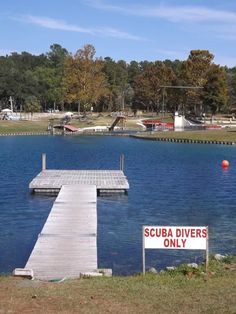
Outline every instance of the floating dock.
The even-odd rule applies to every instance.
[[[129,184],[123,171],[119,170],[47,170],[45,169],[40,172],[31,182],[29,186],[30,189],[37,193],[58,193],[63,185],[95,185],[97,189],[98,193],[107,192],[126,192],[129,188]]]
[[[97,261],[97,193],[95,185],[67,185],[62,187],[58,196],[55,201],[47,220],[40,234],[33,250],[24,269],[32,269],[35,278],[43,280],[52,280],[66,278],[75,278],[87,273],[96,273],[98,268]]]
[[[31,182],[29,186],[35,193],[59,193],[56,199],[49,215],[23,271],[31,271],[36,279],[49,280],[53,280],[65,278],[79,278],[81,274],[98,275],[97,254],[97,197],[100,193],[125,192],[129,189],[129,184],[122,170],[46,170],[44,160],[42,170]],[[17,269],[20,273],[22,269]],[[121,166],[123,162],[121,158]]]

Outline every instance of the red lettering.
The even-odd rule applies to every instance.
[[[179,241],[175,239],[170,239],[170,247],[176,247],[176,241]]]
[[[185,233],[185,237],[189,237],[190,233],[192,230],[193,229],[184,229]]]
[[[201,229],[196,229],[196,237],[202,238],[201,237]]]
[[[181,229],[177,228],[176,231],[176,237],[181,237]]]
[[[187,239],[181,239],[182,243],[182,247],[185,248],[185,246]]]
[[[150,235],[151,237],[155,237],[155,230],[156,229],[152,228],[150,230]]]
[[[205,238],[207,237],[207,229],[203,229],[202,232],[202,237]]]
[[[196,230],[195,229],[191,229],[191,233],[190,237],[192,238],[196,237]]]
[[[164,247],[169,247],[169,239],[165,239],[164,242]]]
[[[186,239],[165,239],[164,242],[164,247],[177,248],[182,248],[182,247],[184,248],[186,243]]]
[[[156,229],[156,236],[159,237],[161,236],[161,229],[159,228],[160,229]]]
[[[145,228],[144,232],[144,236],[147,237],[149,237],[149,229],[147,228]]]
[[[170,228],[168,231],[168,237],[173,237],[172,230]]]

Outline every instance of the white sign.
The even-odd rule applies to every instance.
[[[178,227],[160,226],[144,226],[143,231],[144,249],[182,249],[203,250],[207,250],[208,232],[208,227],[199,227],[193,226],[189,227],[183,226]]]

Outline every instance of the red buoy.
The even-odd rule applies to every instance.
[[[221,165],[223,168],[228,168],[229,166],[229,161],[227,160],[222,160]]]

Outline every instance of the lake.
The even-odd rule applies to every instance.
[[[236,240],[235,224],[236,220],[236,147],[232,146],[157,142],[134,139],[126,137],[78,136],[21,136],[17,137],[0,137],[0,272],[8,273],[17,267],[24,267],[55,199],[54,197],[35,195],[31,194],[28,188],[29,182],[41,171],[41,153],[47,153],[47,169],[119,169],[119,158],[121,154],[125,154],[125,173],[131,186],[128,195],[122,195],[103,197],[98,197],[98,268],[112,268],[114,274],[130,274],[142,271],[142,225],[197,226],[209,226],[209,245],[210,253],[235,254]],[[154,267],[159,270],[167,266],[176,265],[182,262],[198,262],[204,259],[204,251],[164,250],[146,250],[146,267]],[[230,166],[228,170],[223,170],[220,162],[224,159],[230,160]]]

